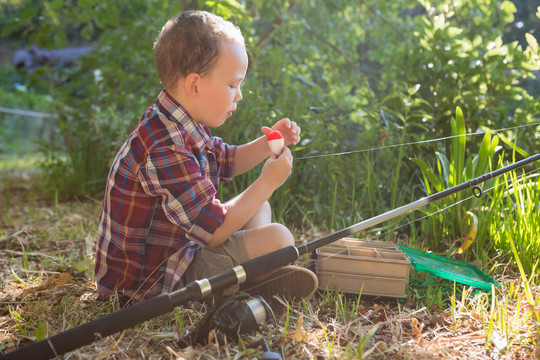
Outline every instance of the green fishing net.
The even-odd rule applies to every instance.
[[[414,249],[403,246],[398,246],[410,260],[411,264],[416,270],[425,272],[453,281],[463,284],[473,286],[485,290],[491,290],[492,284],[499,288],[500,286],[495,280],[484,273],[477,268],[469,264],[463,262]]]

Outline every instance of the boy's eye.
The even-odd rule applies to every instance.
[[[238,87],[235,85],[229,85],[231,89],[235,89]]]

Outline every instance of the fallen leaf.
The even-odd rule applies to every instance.
[[[492,339],[494,347],[494,353],[498,354],[502,352],[508,345],[508,342],[505,336],[504,336],[496,330],[494,330],[493,333]]]
[[[62,273],[58,274],[52,274],[47,280],[45,284],[30,288],[24,291],[23,294],[27,295],[28,294],[40,291],[42,291],[62,286],[66,284],[72,280],[72,276],[68,273]]]
[[[14,237],[18,242],[24,246],[29,246],[30,243],[26,237],[20,236],[18,235]]]
[[[75,213],[71,214],[65,219],[69,222],[75,223],[80,222],[84,220],[84,217],[82,215]]]
[[[377,317],[376,321],[379,322],[383,322],[387,320],[387,316],[386,311],[382,311],[378,317]]]
[[[444,315],[439,313],[440,314],[434,314],[430,316],[429,317],[427,320],[428,325],[432,325],[430,326],[437,325],[447,325],[448,323],[445,318]]]
[[[303,326],[303,313],[300,313],[300,314],[297,321],[296,327],[294,332],[289,333],[289,337],[294,340],[298,341],[302,341],[304,337]]]
[[[414,318],[411,318],[411,324],[412,332],[413,336],[417,338],[421,336],[423,327],[423,324],[419,324],[419,320],[413,317]]]
[[[318,330],[308,332],[308,333],[305,340],[307,341],[316,340],[320,340],[324,339],[325,335],[326,335],[325,331],[321,329],[316,329]]]
[[[61,273],[59,274],[52,274],[47,280],[46,284],[44,285],[45,289],[48,289],[62,286],[72,280],[72,276],[68,273]]]
[[[376,349],[380,354],[388,349],[388,347],[385,342],[379,341],[375,344],[375,345],[365,352],[364,353],[362,358],[368,358]]]
[[[185,332],[181,330],[177,327],[176,326],[173,330],[173,333],[175,341],[179,341],[180,340],[185,336]]]

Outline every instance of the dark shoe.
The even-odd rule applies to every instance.
[[[308,298],[314,294],[318,286],[318,280],[315,274],[310,270],[297,266],[289,265],[277,269],[269,273],[267,277],[259,282],[244,285],[242,291],[246,292],[254,296],[260,296],[270,302],[274,296],[290,301],[299,301]]]

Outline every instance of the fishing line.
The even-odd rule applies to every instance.
[[[366,152],[399,147],[413,145],[418,144],[422,144],[446,140],[459,137],[467,136],[482,135],[486,134],[486,132],[478,131],[476,132],[467,134],[459,135],[455,135],[434,139],[424,140],[415,142],[411,142],[399,144],[389,145],[365,149],[354,150],[342,152],[326,154],[321,154],[311,155],[300,157],[295,157],[295,161],[300,160],[304,160],[309,159],[326,157],[347,155]],[[490,133],[495,133],[522,128],[532,126],[536,126],[540,125],[540,122],[535,123],[504,128],[499,129],[490,131]]]

